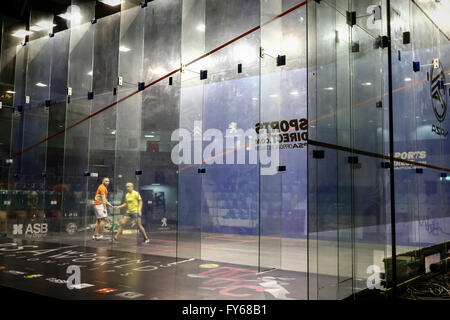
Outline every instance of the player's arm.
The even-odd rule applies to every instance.
[[[120,209],[125,207],[128,205],[125,203],[122,204],[116,207],[118,209]]]
[[[139,198],[138,203],[138,212],[139,216],[143,214],[142,213],[143,202],[141,198]]]

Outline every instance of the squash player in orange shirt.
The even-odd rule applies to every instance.
[[[107,187],[111,181],[106,177],[102,179],[102,184],[98,188],[95,196],[94,205],[94,209],[96,217],[96,222],[94,231],[93,240],[99,240],[103,239],[104,226],[105,226],[107,218],[107,206],[114,207],[107,201],[108,192]]]

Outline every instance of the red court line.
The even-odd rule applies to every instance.
[[[48,141],[72,128],[90,119],[103,112],[135,95],[141,91],[137,90],[123,98],[119,100],[114,102],[109,105],[86,117],[73,124],[34,144],[11,156],[11,160],[34,148]],[[184,66],[188,66],[216,52],[261,28],[262,27],[276,20],[301,7],[307,3],[307,0],[299,3],[291,8],[283,12],[266,22],[260,25],[255,27],[214,49],[191,61]],[[144,90],[154,85],[176,73],[181,71],[181,67],[180,67],[152,82],[144,86]]]

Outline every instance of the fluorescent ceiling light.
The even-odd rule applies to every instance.
[[[152,135],[145,135],[145,138],[153,138],[156,136]]]
[[[408,82],[412,80],[412,79],[408,77],[404,79],[407,83]]]
[[[332,87],[326,87],[328,88],[324,88],[324,90],[331,91],[335,89]]]
[[[120,46],[119,49],[121,52],[127,52],[131,51],[131,49],[127,47],[123,46]]]
[[[90,76],[94,75],[93,74],[93,71],[91,71],[87,74]]]
[[[18,38],[24,38],[26,36],[33,34],[33,32],[25,30],[19,30],[17,31],[11,35]]]
[[[370,82],[366,82],[361,84],[364,86],[370,86],[373,84]]]
[[[79,8],[75,6],[71,6],[70,12],[68,8],[68,10],[66,13],[60,14],[58,16],[64,19],[75,22],[76,23],[80,21],[82,16],[81,15],[80,10]]]
[[[54,24],[50,21],[41,21],[37,23],[35,23],[37,24],[29,28],[34,31],[49,30],[53,28],[57,24]]]
[[[115,6],[119,5],[124,1],[120,0],[101,0],[99,1],[110,6]]]
[[[10,94],[14,94],[17,92],[9,90],[7,91],[6,92],[6,93]]]
[[[36,84],[36,86],[41,87],[47,87],[47,85],[39,82]]]
[[[296,90],[292,91],[291,90],[290,94],[296,96],[300,95],[298,94],[300,93]]]
[[[272,94],[268,96],[271,98],[276,98],[279,96],[276,94]]]
[[[37,31],[37,32],[43,30],[43,28],[38,26],[32,26],[31,25],[30,30]]]
[[[199,31],[204,32],[206,29],[205,25],[203,24],[199,24],[196,29]]]

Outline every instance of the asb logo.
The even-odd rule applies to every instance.
[[[445,120],[447,111],[448,95],[446,88],[446,79],[443,67],[439,59],[435,59],[431,68],[430,87],[430,91],[432,103],[432,107],[436,118],[439,124],[432,126],[432,131],[439,135],[446,136],[448,135],[448,131],[441,127],[440,124]]]
[[[48,230],[48,224],[44,223],[36,223],[34,224],[28,224],[25,229],[25,233],[24,230],[24,225],[22,224],[14,224],[13,227],[13,235],[38,236],[46,235]]]
[[[23,233],[23,224],[17,225],[19,224],[14,224],[13,227],[13,235],[22,235]]]

